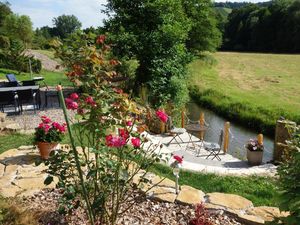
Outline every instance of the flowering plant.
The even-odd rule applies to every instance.
[[[156,116],[164,123],[166,123],[168,120],[168,116],[164,111],[160,110],[159,110],[156,112]]]
[[[41,118],[42,122],[39,125],[35,130],[35,136],[34,138],[35,142],[41,142],[56,143],[62,141],[63,138],[66,131],[66,124],[61,124],[57,122],[53,122],[51,119],[46,116],[41,116]]]
[[[247,149],[251,151],[262,151],[264,150],[264,146],[259,144],[258,140],[250,139],[245,146],[246,148]]]
[[[140,109],[116,83],[122,81],[124,75],[117,70],[121,63],[114,58],[110,48],[106,43],[106,36],[102,35],[96,37],[91,34],[74,34],[62,43],[56,42],[56,54],[63,62],[68,71],[66,75],[75,85],[80,87],[80,95],[74,93],[64,100],[61,86],[57,87],[69,131],[72,147],[69,152],[58,150],[46,163],[50,166],[47,171],[49,175],[45,181],[46,185],[53,181],[53,176],[58,178],[58,186],[64,190],[60,206],[60,212],[69,213],[75,207],[81,207],[85,208],[89,218],[89,225],[104,224],[114,225],[121,215],[138,201],[140,193],[136,188],[149,182],[145,177],[149,169],[154,163],[164,159],[160,151],[163,146],[149,143],[147,138],[134,129],[140,117]],[[66,108],[77,112],[73,121],[69,120]],[[71,129],[71,122],[76,123]],[[79,145],[81,152],[75,145]],[[149,189],[154,185],[150,184]]]
[[[173,155],[173,160],[174,160],[171,164],[170,166],[173,168],[181,166],[179,165],[182,164],[183,160],[183,158],[185,157],[177,155]]]

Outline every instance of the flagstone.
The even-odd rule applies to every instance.
[[[207,202],[216,205],[223,206],[223,207],[235,210],[246,210],[252,207],[253,207],[253,203],[249,200],[245,198],[238,195],[230,194],[219,193],[215,192],[216,193],[211,193],[207,194],[208,199]]]

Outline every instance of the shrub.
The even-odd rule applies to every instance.
[[[77,110],[76,120],[78,129],[71,129],[67,118],[68,129],[72,145],[72,150],[68,152],[62,151],[55,152],[51,159],[45,163],[49,165],[49,177],[44,181],[48,184],[53,180],[53,176],[58,177],[58,187],[63,188],[63,197],[59,210],[66,213],[75,208],[81,206],[87,210],[91,224],[109,224],[114,225],[119,217],[134,204],[140,195],[136,188],[143,184],[146,189],[153,185],[147,184],[146,174],[149,167],[162,158],[159,152],[159,146],[145,145],[147,139],[134,130],[133,127],[140,113],[135,103],[120,89],[116,85],[115,81],[119,81],[123,76],[115,71],[120,62],[111,54],[110,48],[106,43],[106,38],[103,34],[98,37],[88,34],[74,35],[63,44],[58,41],[53,44],[56,49],[56,55],[60,57],[68,70],[67,75],[71,81],[81,88],[82,92],[80,96],[73,94],[66,102],[68,109]],[[74,143],[74,135],[76,135],[82,150],[77,150]],[[59,87],[61,100],[63,97]],[[64,102],[62,102],[65,112]]]
[[[290,215],[285,218],[281,218],[284,224],[291,225],[295,225],[299,223],[300,219],[300,169],[299,171],[300,165],[300,128],[298,127],[292,136],[292,141],[287,142],[288,146],[288,150],[292,155],[283,163],[282,163],[278,169],[280,194],[280,198],[279,207],[281,211],[289,211]]]
[[[195,208],[195,218],[190,221],[189,224],[190,225],[213,225],[213,224],[210,220],[209,216],[210,216],[205,207],[203,203],[199,204],[197,204]]]
[[[15,70],[16,70],[20,73],[21,72],[30,72],[29,61],[30,59],[31,63],[32,71],[35,73],[40,73],[42,66],[41,61],[31,56],[26,56],[25,54],[25,50],[24,46],[21,41],[15,40],[10,40],[10,44],[5,48],[2,49],[0,56],[0,66],[4,68]]]

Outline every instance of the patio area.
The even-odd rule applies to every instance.
[[[254,175],[268,175],[272,176],[275,175],[277,167],[275,165],[268,163],[263,164],[259,166],[249,166],[247,161],[244,161],[234,157],[228,153],[226,154],[221,150],[219,156],[221,159],[219,162],[216,158],[212,160],[212,156],[207,159],[206,158],[210,153],[204,147],[199,145],[200,141],[197,137],[193,136],[192,137],[193,142],[195,142],[196,148],[200,148],[199,155],[198,154],[197,149],[195,150],[192,145],[189,141],[189,134],[186,132],[180,136],[184,143],[180,143],[180,147],[175,141],[168,145],[173,136],[161,135],[152,135],[146,132],[145,134],[149,141],[158,144],[163,144],[163,148],[161,149],[161,153],[171,158],[171,154],[183,156],[184,157],[182,165],[182,169],[185,169],[200,172],[215,173],[225,175],[237,175],[241,176]],[[209,143],[204,142],[204,146]]]

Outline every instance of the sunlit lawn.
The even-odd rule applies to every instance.
[[[40,74],[33,74],[33,77],[37,77],[41,76],[45,78],[45,83],[49,86],[56,86],[57,84],[61,84],[64,86],[72,86],[72,83],[71,83],[63,72],[54,72],[43,70],[42,70]],[[1,68],[0,69],[0,79],[6,80],[6,79],[5,75],[11,73],[15,74],[18,80],[18,81],[29,80],[31,79],[30,73],[20,73],[19,75],[17,71]],[[43,81],[39,84],[43,85]]]

